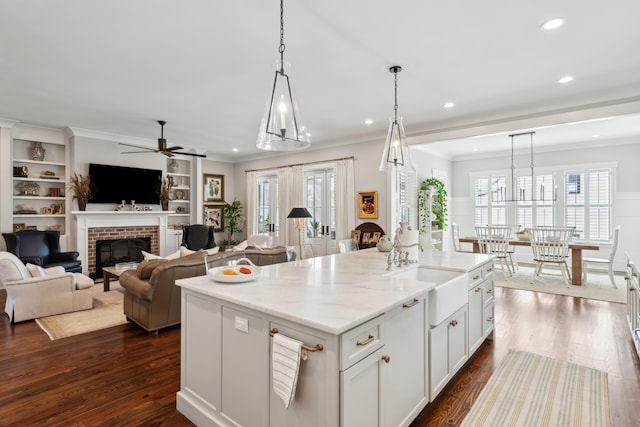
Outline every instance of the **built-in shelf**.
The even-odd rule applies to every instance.
[[[172,198],[169,202],[169,210],[172,211],[185,211],[183,212],[175,212],[169,215],[169,226],[175,225],[188,224],[190,220],[192,208],[191,195],[191,159],[186,159],[171,158],[167,160],[167,173],[166,175],[173,178],[174,184],[171,190]]]

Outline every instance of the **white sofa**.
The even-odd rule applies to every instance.
[[[14,255],[8,252],[0,252],[0,283],[6,289],[7,295],[5,310],[11,322],[18,322],[58,314],[89,309],[93,308],[92,287],[94,283],[92,279],[79,273],[66,273],[62,267],[54,267],[47,269],[33,265],[26,266]]]

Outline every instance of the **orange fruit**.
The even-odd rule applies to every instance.
[[[226,269],[224,270],[223,271],[223,275],[237,275],[239,274],[235,271],[230,269]]]
[[[239,270],[240,273],[245,274],[252,274],[252,272],[249,268],[245,267],[240,267]]]

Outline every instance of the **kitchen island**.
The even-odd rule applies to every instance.
[[[372,249],[267,266],[257,280],[234,285],[218,283],[205,276],[176,281],[182,290],[181,388],[177,396],[177,409],[198,425],[295,426],[408,425],[468,358],[469,343],[467,317],[471,287],[480,284],[472,279],[475,273],[490,279],[493,264],[489,256],[477,254],[424,252],[419,264],[386,270],[386,254]],[[271,340],[276,332],[303,342],[309,349],[307,360],[302,360],[295,397],[288,410],[271,389]],[[422,267],[445,269],[456,272],[450,276],[464,279],[464,291],[456,295],[455,313],[438,313],[458,318],[432,325],[430,297],[440,298],[438,291],[453,281],[448,278],[441,283],[426,281],[424,277],[408,278],[401,275]],[[437,368],[437,387],[431,387],[433,368]],[[473,323],[484,323],[479,317]],[[439,372],[444,365],[446,373]]]

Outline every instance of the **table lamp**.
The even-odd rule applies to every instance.
[[[295,227],[298,229],[299,245],[299,259],[303,259],[302,246],[302,231],[304,227],[307,218],[312,218],[312,216],[306,208],[292,208],[287,218],[293,218]]]

